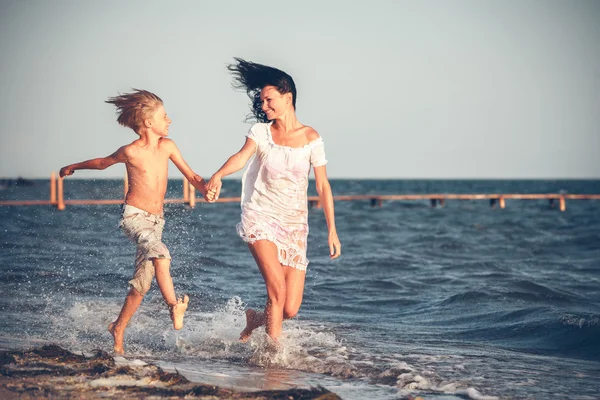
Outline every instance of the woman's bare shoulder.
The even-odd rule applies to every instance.
[[[320,136],[318,132],[313,128],[309,126],[304,126],[303,131],[304,129],[304,133],[308,142],[311,142],[319,138],[320,138]]]

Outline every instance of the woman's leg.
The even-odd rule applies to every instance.
[[[274,257],[283,272],[285,283],[285,298],[283,308],[283,319],[288,319],[296,316],[301,305],[302,301],[306,272],[291,267],[280,265],[277,256],[277,249],[275,245],[270,242],[262,241],[273,245],[276,254],[270,256]],[[266,324],[267,320],[265,312],[256,311],[253,308],[246,311],[246,328],[240,333],[240,341],[247,341],[250,337],[254,329]],[[248,245],[260,269],[260,264],[259,259],[265,259],[264,255],[255,255],[256,247],[252,245]],[[275,261],[271,259],[273,264]],[[267,306],[270,304],[267,301]]]
[[[285,266],[283,267],[286,284],[286,298],[283,313],[284,319],[290,319],[296,316],[302,303],[305,280],[306,272],[292,267]]]
[[[265,324],[266,333],[274,340],[278,340],[281,333],[283,317],[283,312],[286,299],[286,284],[284,271],[278,259],[278,250],[276,245],[272,242],[265,240],[260,240],[248,245],[253,256],[264,279],[267,291],[267,301],[263,318],[256,313],[253,319],[253,325],[262,322]],[[241,339],[244,339],[244,331],[248,337],[252,330],[261,325],[254,326],[247,332],[249,327],[243,331]]]

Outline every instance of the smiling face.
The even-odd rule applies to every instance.
[[[269,120],[274,120],[280,117],[291,109],[293,110],[292,101],[292,94],[290,93],[281,94],[275,86],[265,86],[261,91],[262,110],[266,115]]]
[[[148,126],[151,131],[160,136],[164,137],[168,136],[170,123],[172,122],[168,116],[162,104],[159,104],[156,109],[152,115],[147,121]]]

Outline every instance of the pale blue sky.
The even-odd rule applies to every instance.
[[[0,177],[46,177],[66,164],[106,155],[136,138],[134,133],[116,124],[114,108],[103,100],[133,87],[149,89],[162,97],[173,123],[169,133],[192,168],[207,177],[243,144],[248,125],[242,121],[249,109],[246,94],[234,91],[225,67],[236,56],[281,68],[293,76],[298,88],[297,114],[300,121],[315,128],[324,138],[329,161],[328,172],[331,178],[600,178],[600,0],[388,1],[305,0],[301,1],[162,1],[0,0]],[[77,172],[75,177],[123,177],[125,167],[118,165],[103,171]],[[171,165],[170,175],[177,178],[181,174]]]

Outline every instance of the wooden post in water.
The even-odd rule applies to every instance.
[[[185,203],[189,202],[189,191],[190,185],[187,179],[187,178],[184,177],[183,180],[183,202]]]
[[[65,206],[63,192],[63,179],[59,177],[58,179],[57,202],[57,209],[61,211],[65,209]]]
[[[57,204],[56,183],[56,176],[55,172],[51,172],[50,185],[50,201],[52,205]]]
[[[195,187],[192,185],[188,183],[187,183],[189,186],[189,206],[194,209],[196,202]]]
[[[371,207],[382,207],[382,203],[383,203],[381,199],[379,198],[373,197],[375,198],[371,198],[370,201]]]
[[[128,190],[129,189],[128,178],[127,172],[125,172],[124,183],[124,199],[127,196]]]

